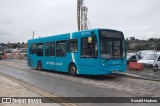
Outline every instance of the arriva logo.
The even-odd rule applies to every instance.
[[[64,64],[61,62],[46,62],[47,65],[51,65],[62,66]]]
[[[91,35],[91,32],[87,31],[89,32],[82,32],[82,35]]]
[[[121,63],[117,62],[113,62],[112,64],[114,65],[119,64]]]

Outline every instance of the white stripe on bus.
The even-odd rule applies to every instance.
[[[76,64],[74,53],[71,53],[72,61]],[[70,39],[72,39],[72,33],[70,33]],[[78,68],[76,65],[77,69],[77,75],[79,73]]]

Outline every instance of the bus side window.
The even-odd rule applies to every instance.
[[[37,46],[37,56],[43,56],[43,43],[38,43]]]
[[[55,42],[51,42],[50,45],[50,56],[55,56]]]
[[[32,54],[32,45],[29,45],[29,54]]]
[[[98,57],[98,46],[96,36],[95,35],[91,37],[83,38],[81,40],[81,57],[87,58],[88,57],[93,58],[94,57]]]
[[[86,38],[81,39],[81,47],[82,45],[81,50],[81,57],[87,58],[88,57],[94,57],[94,44],[90,42],[88,42],[88,37]]]
[[[66,56],[66,41],[60,41],[56,42],[56,56],[62,57]]]
[[[67,51],[69,52],[73,52],[71,53],[76,52],[78,51],[78,40],[76,39],[72,39],[74,40],[69,40],[68,43]]]
[[[37,45],[35,44],[31,44],[30,47],[30,54],[36,54],[37,52]]]
[[[45,56],[50,56],[49,52],[50,54],[50,52],[49,48],[50,50],[50,44],[51,43],[47,42],[45,44]]]
[[[88,38],[84,38],[82,39],[81,40],[81,57],[86,57],[87,53],[87,50],[88,46],[87,48]]]

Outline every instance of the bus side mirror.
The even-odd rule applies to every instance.
[[[95,43],[95,39],[96,37],[94,33],[92,32],[91,36],[89,37],[88,38],[88,43],[90,43],[94,44]]]

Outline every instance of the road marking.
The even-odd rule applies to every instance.
[[[52,99],[54,101],[55,101],[65,106],[78,106],[76,104],[70,103],[67,101],[57,97],[53,95],[39,89],[35,87],[31,86],[19,81],[14,78],[13,78],[10,76],[0,72],[0,76],[2,76],[8,79],[10,79],[10,80],[15,82],[30,90],[37,93],[38,94],[39,94],[45,97],[56,97],[54,98],[49,98]]]

